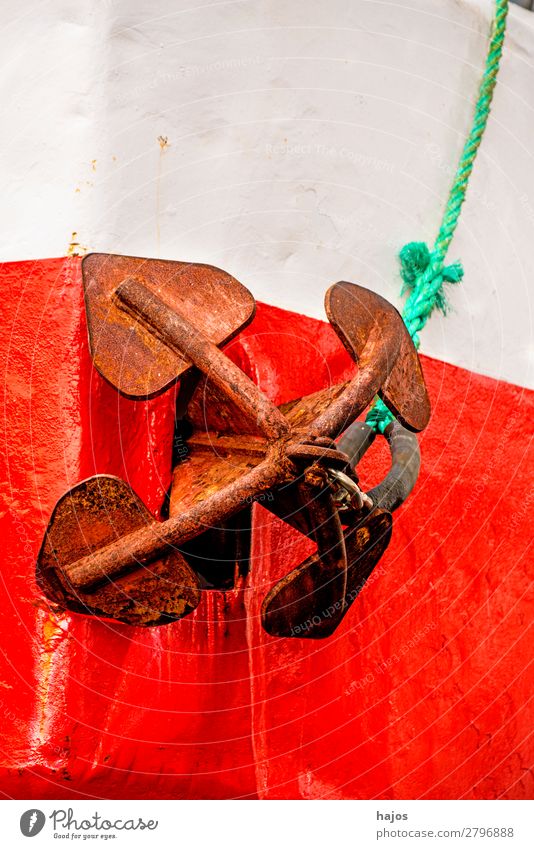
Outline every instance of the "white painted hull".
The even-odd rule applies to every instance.
[[[258,299],[322,319],[322,295],[331,281],[356,280],[400,304],[397,251],[406,241],[434,239],[450,182],[469,125],[486,52],[493,3],[488,0],[402,0],[395,2],[332,0],[204,3],[200,2],[59,2],[29,10],[10,0],[4,5],[1,41],[4,70],[1,95],[7,117],[2,129],[4,168],[1,260],[53,257],[83,249],[207,262],[224,268],[246,284]],[[534,272],[534,169],[531,162],[534,121],[534,15],[512,5],[504,58],[490,123],[476,166],[450,259],[463,259],[465,281],[451,293],[452,315],[434,318],[424,333],[423,350],[439,359],[521,385],[532,385],[532,315],[530,294]]]

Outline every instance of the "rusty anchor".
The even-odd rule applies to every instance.
[[[175,466],[167,520],[157,522],[125,481],[101,474],[76,485],[61,498],[54,509],[38,557],[36,575],[41,589],[52,602],[74,611],[109,617],[129,624],[158,625],[184,617],[196,608],[207,585],[197,564],[217,539],[240,530],[240,517],[250,524],[250,503],[256,500],[316,543],[318,551],[271,588],[262,605],[262,624],[271,635],[319,638],[330,635],[339,624],[390,542],[393,509],[405,498],[419,470],[411,431],[423,430],[429,420],[430,406],[417,353],[398,312],[383,298],[359,286],[342,281],[327,291],[324,303],[329,320],[359,369],[351,380],[278,407],[219,349],[253,319],[256,303],[248,290],[224,271],[207,265],[97,254],[85,257],[82,267],[91,354],[96,368],[119,392],[133,399],[157,396],[180,378],[176,417],[187,445],[186,455]],[[394,463],[381,492],[361,493],[355,469],[373,436],[356,420],[377,393],[398,418],[388,437]],[[410,459],[404,441],[412,439]]]

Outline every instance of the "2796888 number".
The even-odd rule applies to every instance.
[[[514,829],[511,827],[465,827],[462,831],[462,836],[467,838],[474,837],[474,838],[479,837],[514,837]]]

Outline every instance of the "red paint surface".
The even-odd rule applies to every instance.
[[[256,509],[252,571],[247,584],[226,595],[208,594],[193,617],[163,628],[144,631],[84,617],[52,615],[34,585],[34,561],[52,506],[66,488],[96,471],[123,475],[155,511],[169,482],[173,392],[145,404],[122,400],[94,371],[88,355],[78,259],[5,264],[1,269],[2,336],[0,342],[5,423],[1,456],[0,719],[3,734],[0,789],[7,797],[227,798],[532,798],[533,788],[531,632],[532,600],[528,601],[532,453],[528,453],[533,413],[533,394],[426,358],[423,363],[434,407],[432,422],[422,438],[423,469],[417,488],[405,508],[395,518],[393,543],[336,635],[323,643],[272,639],[260,629],[259,603],[272,583],[302,559],[304,540],[260,508]],[[352,366],[328,325],[262,305],[254,322],[231,346],[230,354],[279,403],[337,380]],[[366,460],[363,481],[371,484],[384,471],[385,451],[375,446],[373,459]]]

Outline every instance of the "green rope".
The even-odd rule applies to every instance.
[[[473,166],[487,123],[502,52],[509,4],[507,0],[496,0],[492,35],[483,76],[476,105],[473,125],[465,144],[457,171],[451,188],[440,228],[432,250],[423,242],[410,242],[400,250],[401,275],[403,280],[402,294],[409,292],[402,315],[416,348],[420,345],[419,333],[436,307],[445,314],[447,310],[447,301],[443,289],[445,283],[458,283],[463,278],[463,268],[459,262],[445,267],[445,258],[457,225]],[[365,421],[381,434],[394,417],[382,400],[376,397]]]

